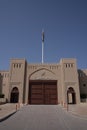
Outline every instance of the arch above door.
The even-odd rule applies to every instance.
[[[41,68],[43,69],[40,69],[34,72],[29,76],[29,80],[57,80],[57,77],[54,72],[51,71],[45,68]]]

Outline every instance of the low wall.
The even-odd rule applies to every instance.
[[[6,103],[6,98],[0,98],[0,104],[2,104]]]
[[[80,100],[82,101],[80,102],[87,103],[87,98],[83,99]]]

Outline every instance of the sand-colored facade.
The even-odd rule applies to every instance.
[[[7,102],[18,102],[28,104],[26,103],[30,104],[29,98],[30,98],[29,94],[32,94],[28,91],[32,91],[30,89],[30,85],[31,81],[36,83],[36,82],[41,83],[50,83],[55,81],[57,89],[56,88],[57,94],[56,93],[57,99],[57,104],[62,103],[72,103],[72,104],[76,103],[76,104],[80,103],[80,94],[87,94],[87,70],[78,70],[77,68],[77,64],[76,59],[72,58],[71,59],[65,58],[67,59],[61,59],[59,63],[47,64],[46,63],[40,64],[34,64],[26,63],[28,62],[24,59],[11,59],[10,62],[10,66],[8,71],[0,71],[0,89],[1,93],[5,94],[5,98],[9,101]],[[84,76],[80,76],[83,75],[84,73]]]

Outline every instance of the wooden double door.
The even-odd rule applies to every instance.
[[[56,82],[48,81],[50,82],[45,82],[41,81],[43,82],[31,82],[29,86],[29,104],[57,104],[58,103],[57,98],[57,82],[55,81]]]

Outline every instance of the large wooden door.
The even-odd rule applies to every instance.
[[[30,102],[28,103],[33,104],[43,104],[43,88],[42,84],[37,83],[35,84],[36,83],[30,85],[29,99],[31,100],[29,100]]]
[[[44,86],[45,90],[44,94],[45,96],[44,101],[45,99],[45,104],[57,104],[57,87],[56,83],[45,83]]]
[[[57,102],[57,83],[55,82],[31,82],[29,86],[30,90],[29,88],[29,104],[57,104],[58,100]]]

